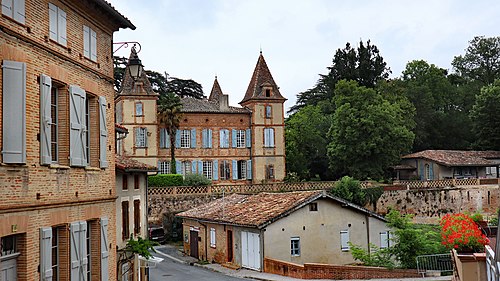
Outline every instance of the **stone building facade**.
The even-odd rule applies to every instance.
[[[108,132],[114,132],[112,43],[114,32],[121,28],[135,28],[131,22],[103,0],[59,1],[31,0],[2,1],[2,16],[0,20],[0,55],[2,66],[0,84],[1,115],[0,122],[1,161],[0,168],[0,231],[0,276],[8,280],[76,280],[116,280],[115,230],[115,205],[113,139],[108,137]]]
[[[175,143],[176,171],[172,171],[170,165],[170,139],[164,125],[159,122],[157,116],[157,106],[158,96],[153,90],[145,74],[140,78],[134,81],[126,69],[122,89],[115,98],[117,122],[133,133],[134,137],[124,141],[125,153],[134,159],[158,167],[160,173],[176,173],[185,175],[192,173],[203,174],[217,184],[243,184],[282,181],[285,176],[284,103],[286,99],[282,96],[261,52],[244,98],[240,103],[241,107],[229,106],[229,96],[223,93],[216,76],[209,98],[199,99],[187,97],[182,98],[182,116]]]

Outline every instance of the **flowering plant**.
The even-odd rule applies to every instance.
[[[441,227],[442,244],[451,249],[454,248],[458,252],[484,252],[484,245],[488,244],[489,240],[480,230],[477,224],[473,221],[471,217],[465,214],[460,213],[458,214],[448,214],[443,217],[440,223]]]

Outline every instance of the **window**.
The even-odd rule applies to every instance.
[[[425,179],[427,180],[431,180],[430,173],[430,166],[429,164],[425,164],[424,168],[425,170]]]
[[[52,86],[51,90],[51,94],[50,105],[51,109],[50,112],[51,112],[49,124],[51,130],[51,134],[50,138],[51,146],[52,162],[57,163],[58,159],[58,89]]]
[[[486,172],[485,170],[486,175],[491,175],[496,173],[495,171],[496,167],[486,167]]]
[[[291,255],[294,256],[300,256],[300,237],[292,237],[291,240]]]
[[[122,190],[128,190],[128,175],[124,174],[122,176]]]
[[[390,232],[388,231],[384,231],[386,232],[380,232],[380,248],[386,248],[390,247]]]
[[[212,148],[212,129],[203,129],[202,132],[202,148]]]
[[[268,118],[272,118],[272,107],[269,105],[268,104],[265,108],[265,117]]]
[[[129,237],[130,232],[129,231],[129,202],[127,201],[122,201],[122,240],[126,241]]]
[[[265,176],[266,174],[266,179],[273,179],[275,178],[274,169],[274,165],[266,165],[266,171]]]
[[[91,227],[91,223],[87,221],[86,224],[87,224],[87,228],[85,240],[86,246],[86,255],[87,261],[86,270],[84,267],[84,269],[86,272],[86,276],[87,276],[86,280],[90,281],[91,279],[92,256],[92,252],[91,245],[92,244],[91,239],[92,228]]]
[[[95,96],[88,94],[87,93],[85,101],[85,109],[84,116],[85,120],[86,128],[83,128],[84,141],[83,145],[84,149],[84,160],[86,165],[96,166],[95,158],[94,157],[97,144],[93,142],[97,139],[93,136],[97,135],[97,125],[98,120],[95,118],[93,118],[94,114],[98,110]]]
[[[160,161],[159,164],[159,173],[162,174],[170,174],[171,172],[170,161]]]
[[[49,38],[54,41],[64,46],[68,45],[67,44],[66,24],[66,13],[62,9],[51,3],[49,3]]]
[[[210,246],[214,248],[216,247],[216,233],[215,228],[210,228]]]
[[[190,148],[191,146],[191,134],[190,130],[180,130],[181,135],[180,138],[180,147],[183,148]]]
[[[236,130],[236,147],[241,148],[246,148],[245,133],[246,135],[245,130]]]
[[[134,129],[136,130],[136,141],[135,139],[136,147],[139,148],[146,148],[147,146],[147,128],[142,127]]]
[[[229,130],[227,129],[222,129],[218,132],[220,132],[220,148],[229,148]]]
[[[0,246],[1,244],[1,252],[0,256],[6,256],[18,253],[19,252],[18,247],[18,236],[16,235],[12,235],[4,237],[3,236],[0,240],[1,240]]]
[[[240,160],[238,161],[237,162],[237,167],[238,175],[238,179],[246,179],[247,177],[247,161],[245,160]]]
[[[2,14],[22,24],[25,24],[25,0],[2,0]]]
[[[350,247],[348,243],[350,240],[349,235],[349,231],[347,230],[343,230],[340,232],[341,244],[341,250],[344,251],[349,251],[350,249]]]
[[[264,147],[273,147],[275,146],[274,139],[274,128],[265,128],[264,131]]]
[[[271,89],[265,89],[265,96],[267,97],[271,97]]]
[[[206,178],[211,179],[212,179],[212,161],[203,161],[202,166],[203,164],[203,174]]]
[[[136,190],[140,188],[140,180],[139,175],[134,175],[134,189],[136,189]]]
[[[134,200],[134,234],[136,235],[140,235],[141,228],[140,223],[141,225],[140,218],[140,200]]]
[[[310,203],[309,206],[309,211],[318,211],[318,207],[317,202],[312,202],[314,203]]]
[[[19,265],[17,258],[21,255],[20,248],[20,242],[25,239],[20,235],[11,235],[1,238],[1,251],[0,258],[1,262],[0,271],[0,280],[17,280],[19,271],[18,267]],[[28,263],[30,260],[28,258]],[[50,268],[50,265],[47,266]]]
[[[138,116],[142,116],[144,115],[143,110],[143,103],[141,102],[136,102],[135,105],[135,115]]]
[[[94,62],[97,62],[97,36],[95,31],[89,27],[84,25],[83,28],[84,53],[84,57],[89,59]]]
[[[181,172],[183,176],[185,176],[192,173],[191,166],[191,162],[189,161],[184,161],[182,162],[181,163]]]
[[[53,226],[52,231],[52,239],[51,250],[52,262],[51,266],[52,272],[52,280],[59,280],[60,257],[59,252],[59,242],[60,244],[59,237],[59,230],[63,228],[62,227],[58,228]]]
[[[230,175],[230,166],[229,161],[224,161],[226,160],[222,161],[221,160],[220,167],[220,180],[229,180],[231,176]]]

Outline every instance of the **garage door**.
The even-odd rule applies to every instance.
[[[242,259],[242,267],[257,270],[261,270],[260,257],[260,237],[259,233],[245,232],[243,230],[241,239]]]

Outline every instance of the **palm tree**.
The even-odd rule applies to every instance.
[[[171,164],[171,173],[176,173],[175,148],[176,133],[179,127],[182,116],[181,110],[183,106],[179,97],[173,93],[168,93],[168,94],[160,96],[158,103],[158,116],[160,125],[164,125],[169,135],[170,146]]]

